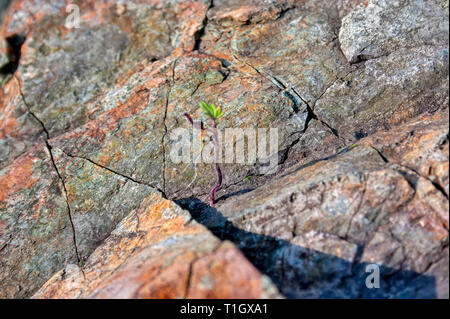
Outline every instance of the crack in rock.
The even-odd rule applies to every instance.
[[[81,265],[81,260],[79,252],[77,245],[75,226],[72,218],[72,214],[69,202],[68,194],[66,186],[64,180],[61,175],[55,161],[52,150],[52,146],[49,143],[49,133],[44,124],[42,120],[37,117],[31,110],[30,106],[27,103],[24,96],[21,83],[15,74],[14,76],[19,86],[19,91],[22,98],[23,104],[27,107],[27,111],[40,125],[42,129],[45,134],[45,145],[48,152],[53,167],[62,185],[63,190],[66,204],[68,213],[68,217],[71,227],[72,231],[72,235],[75,252],[78,264]]]
[[[163,150],[163,165],[162,170],[163,174],[163,188],[162,192],[165,197],[166,185],[166,144],[165,144],[168,131],[167,123],[167,119],[169,103],[170,95],[173,87],[175,83],[175,72],[176,64],[178,59],[175,59],[173,63],[172,70],[172,77],[171,82],[167,91],[165,107],[163,121],[164,128],[164,132],[162,136],[161,142]]]
[[[208,23],[208,12],[214,7],[214,3],[213,0],[210,0],[209,5],[205,13],[204,17],[202,21],[202,25],[194,34],[194,46],[193,50],[196,51],[201,52],[200,49],[203,36],[204,37],[206,28]]]
[[[54,168],[58,176],[58,177],[62,184],[68,211],[68,215],[73,235],[73,241],[75,249],[77,260],[81,268],[81,260],[77,245],[75,226],[72,218],[72,214],[69,202],[69,199],[67,190],[64,179],[62,177],[58,169],[52,152],[52,148],[50,144],[46,140],[46,146],[50,156],[53,168]]]
[[[76,158],[80,159],[85,160],[96,166],[114,174],[124,178],[138,184],[146,186],[156,190],[161,193],[162,197],[167,200],[166,194],[162,190],[155,186],[135,179],[129,176],[125,175],[110,168],[100,164],[86,157],[82,156],[75,155],[68,153],[64,150],[57,148],[60,150],[66,155],[72,158]]]
[[[342,139],[339,135],[337,130],[327,123],[325,120],[321,119],[311,106],[309,102],[304,99],[295,88],[295,87],[275,76],[259,69],[244,60],[239,58],[236,54],[231,55],[238,61],[243,63],[251,68],[258,74],[266,78],[280,89],[284,96],[291,100],[293,103],[293,111],[295,115],[300,112],[299,106],[302,102],[304,104],[307,113],[307,117],[304,128],[302,133],[306,132],[307,129],[311,120],[314,119],[319,121],[329,129],[331,133],[337,137],[337,138]]]

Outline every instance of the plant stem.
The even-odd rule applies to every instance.
[[[219,160],[218,156],[219,152],[218,151],[219,145],[218,141],[217,128],[217,124],[215,120],[213,119],[214,138],[214,142],[216,153],[216,164],[217,182],[216,186],[211,190],[210,195],[210,206],[213,206],[215,203],[215,194],[221,186],[222,184],[222,173],[221,168],[219,164]]]
[[[210,194],[210,206],[213,206],[215,203],[215,194],[220,188],[222,184],[223,175],[219,163],[220,162],[218,156],[219,152],[219,147],[217,129],[217,124],[215,120],[216,119],[212,119],[213,123],[213,135],[214,145],[216,152],[216,163],[217,183],[211,191]],[[188,113],[184,113],[184,114],[191,124],[195,127],[194,122],[192,118]],[[203,122],[200,122],[201,131],[202,130],[204,130]]]
[[[185,113],[184,114],[185,116],[194,127],[196,127],[195,123],[194,122],[194,121],[190,115],[191,114]],[[200,129],[203,130],[204,130],[204,128],[203,121],[200,121]],[[198,125],[197,126],[198,128]]]
[[[188,113],[184,113],[184,114],[191,124],[194,125],[194,122],[192,118]]]

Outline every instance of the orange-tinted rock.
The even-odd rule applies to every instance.
[[[52,151],[55,165],[61,178],[64,182],[74,230],[77,249],[81,264],[85,261],[95,248],[108,236],[118,223],[132,211],[137,208],[146,197],[157,191],[146,185],[137,183],[126,177],[117,174],[82,158],[71,157],[54,147]]]
[[[248,262],[234,245],[228,242],[221,242],[202,226],[191,220],[191,216],[170,201],[162,199],[159,195],[153,194],[143,201],[141,205],[121,222],[106,241],[96,249],[81,269],[74,265],[70,265],[56,274],[35,294],[33,298],[258,298],[278,296],[275,287]]]
[[[44,124],[52,137],[74,129],[115,106],[102,104],[98,101],[115,82],[119,77],[133,69],[136,65],[145,60],[150,61],[173,55],[179,55],[194,49],[197,34],[202,27],[209,1],[184,1],[173,5],[164,1],[137,1],[126,5],[118,4],[114,1],[101,2],[93,1],[33,1],[23,0],[17,1],[9,8],[0,35],[5,38],[16,35],[25,36],[25,42],[21,49],[20,65],[16,76],[21,79],[23,93],[28,106]],[[80,18],[78,27],[72,28],[68,26],[67,22],[73,12],[73,5],[77,6]]]
[[[89,297],[253,297],[273,295],[271,285],[244,258],[239,249],[289,297],[448,297],[448,36],[448,1],[274,0],[176,0],[99,1],[95,0],[15,0],[0,21],[0,297],[29,297],[57,270],[65,269],[48,282],[42,296]],[[218,128],[278,128],[278,150],[270,154],[280,165],[276,175],[262,175],[262,162],[222,164],[223,179],[216,208],[207,207],[196,198],[204,199],[217,179],[213,164],[174,163],[170,157],[174,141],[171,134],[176,127],[192,128],[182,113],[189,112],[195,120],[202,118],[199,101],[217,104],[225,111]],[[363,285],[366,265],[380,263],[383,289],[366,291]],[[171,202],[159,198],[159,192],[190,210],[194,218],[210,227],[217,239]],[[80,28],[72,28],[65,22],[76,7],[80,14]],[[139,213],[150,224],[137,231],[132,216]],[[225,140],[226,147],[234,144],[233,139]],[[170,212],[179,217],[166,218],[165,213]]]
[[[27,107],[23,102],[20,90],[19,82],[13,77],[0,92],[0,168],[12,163],[16,158],[25,152],[36,143],[46,137],[40,124],[28,111]]]
[[[438,113],[432,116],[422,116],[407,124],[393,129],[390,131],[378,134],[364,141],[364,142],[377,148],[391,162],[398,163],[408,168],[413,170],[418,174],[437,184],[445,193],[448,197],[449,191],[449,163],[448,159],[449,149],[449,140],[446,131],[448,127],[448,112]]]
[[[75,263],[77,259],[69,213],[65,198],[63,186],[54,168],[47,148],[42,143],[17,158],[14,163],[0,170],[0,279],[1,285],[0,298],[18,298],[28,296],[35,291],[56,271],[63,265],[70,262]]]
[[[296,111],[292,101],[281,93],[275,85],[257,76],[247,76],[234,71],[229,72],[216,57],[197,53],[188,53],[178,57],[172,56],[144,67],[115,89],[116,96],[107,96],[99,102],[102,104],[119,103],[115,107],[75,130],[51,139],[49,143],[64,150],[69,154],[84,157],[129,177],[156,187],[172,198],[179,198],[204,193],[205,188],[209,189],[215,181],[215,172],[211,164],[201,164],[196,167],[189,163],[174,163],[170,156],[173,144],[171,133],[176,128],[182,127],[191,130],[191,124],[183,117],[185,112],[190,113],[197,120],[202,117],[198,105],[199,101],[210,101],[217,100],[226,115],[220,121],[219,128],[278,128],[279,150],[286,150],[305,128],[307,113],[305,108]],[[259,172],[251,163],[247,165],[224,165],[225,178],[224,187],[235,184],[245,178],[250,171]],[[196,169],[198,172],[194,187],[187,187],[192,181]],[[316,145],[322,140],[323,136],[319,134],[311,144]],[[233,142],[224,140],[224,149]],[[118,95],[123,101],[117,101]],[[244,91],[236,91],[241,87]]]

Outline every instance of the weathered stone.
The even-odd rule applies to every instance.
[[[65,264],[77,262],[77,258],[68,208],[65,197],[63,186],[54,168],[47,148],[42,143],[22,155],[12,164],[0,170],[0,279],[1,285],[0,298],[16,298],[28,296],[35,291],[48,279]]]
[[[180,52],[193,50],[196,32],[200,29],[209,2],[196,2],[168,3],[162,0],[147,4],[141,3],[128,3],[126,12],[120,15],[114,10],[116,6],[114,2],[109,2],[103,6],[90,1],[80,7],[82,14],[79,28],[68,29],[65,25],[65,16],[57,16],[49,20],[45,19],[35,25],[31,34],[27,36],[19,73],[23,83],[23,91],[26,100],[31,109],[42,121],[52,137],[63,132],[70,131],[116,105],[106,105],[97,101],[107,89],[114,85],[120,75],[126,74],[142,61],[160,59],[169,55],[175,50]]]
[[[263,19],[261,23],[246,25],[221,26],[220,18],[221,14],[211,15],[211,22],[206,28],[205,36],[201,44],[201,49],[208,53],[213,54],[234,64],[246,66],[254,69],[278,85],[287,89],[298,104],[313,103],[332,82],[350,69],[336,42],[336,23],[331,14],[323,4],[320,5],[314,2],[296,3],[295,7],[280,0],[278,7],[293,7],[281,16],[277,15],[272,19]],[[222,8],[223,12],[229,12],[230,8],[235,8],[236,4]],[[247,6],[242,5],[234,10],[247,11]],[[258,6],[254,6],[252,10],[257,10]]]
[[[298,167],[291,172],[248,193],[230,198],[215,208],[206,208],[192,200],[181,201],[182,205],[191,210],[197,220],[206,225],[222,238],[233,240],[255,264],[273,279],[283,294],[289,297],[392,297],[396,298],[413,297],[448,297],[448,278],[445,274],[448,268],[448,197],[442,189],[431,182],[433,176],[421,175],[420,171],[406,161],[422,163],[436,167],[448,165],[448,153],[445,148],[448,143],[448,112],[430,117],[423,117],[391,131],[384,132],[362,140],[357,144],[335,156]],[[366,276],[365,267],[373,263],[380,265],[381,289],[368,290],[364,284]],[[389,157],[397,152],[405,157],[396,160]],[[375,145],[375,141],[383,146],[381,151]]]
[[[212,9],[208,13],[208,18],[217,22],[221,25],[228,26],[239,24],[238,25],[262,23],[275,20],[279,18],[281,14],[282,14],[293,7],[294,1],[289,0],[277,1],[266,1],[256,0],[246,1],[244,5],[242,1],[229,0],[225,1],[222,1],[215,3]]]
[[[135,210],[118,225],[111,235],[90,257],[83,268],[71,264],[53,276],[33,297],[38,298],[256,298],[279,297],[276,288],[247,261],[234,245],[228,242],[221,242],[202,226],[191,220],[190,215],[171,202],[163,199],[158,195],[152,194]]]
[[[50,140],[49,143],[61,149],[67,154],[84,158],[134,179],[154,186],[162,190],[164,186],[164,175],[163,171],[164,159],[164,146],[162,142],[165,136],[165,127],[164,123],[165,111],[169,89],[167,72],[171,70],[171,63],[166,61],[164,63],[156,62],[150,65],[140,72],[138,76],[133,76],[124,86],[122,90],[117,91],[120,96],[108,96],[104,99],[108,101],[118,99],[117,106],[77,129]]]
[[[211,127],[211,123],[202,116],[198,105],[198,101],[209,101],[221,106],[224,113],[223,117],[219,120],[218,129],[225,134],[223,129],[232,128],[248,129],[273,128],[278,130],[278,150],[286,150],[306,127],[307,115],[307,108],[299,108],[274,85],[258,76],[247,76],[233,70],[224,69],[218,59],[204,55],[192,55],[177,59],[167,112],[166,125],[169,135],[175,127],[184,127],[190,129],[192,125],[184,118],[179,116],[188,111],[197,120],[201,119],[205,120],[205,125]],[[181,198],[203,193],[205,189],[210,189],[216,181],[215,170],[213,164],[200,164],[195,167],[191,164],[176,164],[171,160],[170,153],[171,149],[170,136],[167,136],[165,175],[166,184],[165,193],[172,198]],[[261,163],[242,163],[238,165],[231,163],[226,163],[222,165],[225,178],[224,187],[240,181],[250,174],[258,174],[258,167]],[[223,135],[222,144],[223,155],[225,160],[225,151],[232,148],[234,144],[242,139],[238,138],[234,141]],[[267,155],[279,156],[273,150],[267,149]],[[194,185],[193,189],[188,188],[189,183]]]
[[[175,128],[182,127],[191,130],[191,125],[184,116],[185,111],[191,114],[197,119],[201,119],[198,102],[203,100],[208,101],[218,100],[225,114],[219,123],[219,128],[278,128],[279,150],[287,149],[305,127],[307,112],[296,113],[290,99],[281,94],[276,86],[258,77],[247,76],[227,70],[216,57],[194,53],[169,58],[153,63],[129,79],[118,92],[123,99],[123,103],[76,130],[50,140],[50,144],[65,150],[69,154],[88,158],[94,162],[137,180],[154,186],[163,191],[170,197],[184,197],[201,193],[215,182],[215,172],[211,164],[201,164],[195,168],[192,164],[174,163],[171,159],[171,133]],[[253,164],[245,166],[224,165],[225,179],[224,186],[242,180],[253,169]],[[187,187],[198,169],[194,188]],[[240,92],[236,91],[235,83],[240,83],[246,89]],[[225,140],[224,149],[234,142]]]
[[[106,238],[119,222],[133,210],[137,208],[143,200],[156,191],[150,187],[137,183],[127,178],[80,158],[71,158],[55,147],[52,151],[56,167],[64,183],[71,212],[71,217],[75,233],[75,239],[80,261],[84,262],[94,249]]]
[[[349,144],[382,128],[388,128],[426,111],[433,111],[448,104],[448,4],[444,1],[434,1],[426,4],[420,1],[375,1],[367,3],[339,1],[324,4],[320,1],[308,1],[304,3],[295,3],[284,14],[257,24],[245,24],[223,25],[219,18],[221,14],[211,14],[200,49],[224,59],[243,72],[253,68],[265,77],[284,87],[302,102],[308,103],[318,119],[325,123]],[[365,42],[370,42],[379,54],[370,55],[371,61],[353,66],[348,64],[367,59],[353,57],[351,50],[358,51]],[[223,12],[247,12],[247,6],[225,3]],[[405,18],[397,18],[398,9]],[[347,12],[340,28],[340,18]]]
[[[202,284],[196,285],[192,292],[192,296],[215,297],[247,297],[277,296],[276,289],[250,264],[243,268],[243,263],[248,263],[232,244],[223,244],[202,227],[190,221],[190,216],[169,201],[163,199],[150,187],[140,184],[81,158],[68,156],[55,147],[51,152],[41,144],[34,152],[23,154],[14,164],[3,169],[0,175],[2,194],[0,201],[1,217],[1,241],[2,297],[27,297],[48,279],[55,271],[68,264],[80,261],[80,267],[89,267],[90,261],[86,261],[92,252],[108,236],[122,218],[128,215],[112,236],[112,246],[119,247],[129,244],[129,255],[121,261],[130,261],[129,257],[140,247],[145,251],[137,255],[139,263],[129,266],[141,268],[142,264],[156,263],[163,268],[169,260],[175,263],[173,267],[166,268],[160,285],[166,285],[167,276],[173,276],[173,292],[168,286],[166,292],[150,286],[151,292],[133,293],[127,297],[182,297],[187,288],[180,286],[178,275],[184,272],[186,276],[200,276],[191,278],[194,284],[197,280],[203,282],[208,276],[215,287],[203,288]],[[161,258],[150,258],[162,248],[157,243],[165,242],[166,251]],[[200,259],[198,272],[187,267],[186,260],[194,263],[194,259]],[[113,253],[106,259],[117,257],[110,246],[101,254]],[[219,276],[232,272],[236,281],[230,282],[228,278]],[[145,280],[155,269],[153,264],[141,279]],[[97,282],[106,280],[110,273],[101,275]],[[138,218],[138,228],[133,236],[130,232],[136,228],[136,218]],[[97,267],[99,261],[94,261],[94,268],[99,272],[102,268]],[[104,292],[94,297],[101,297],[110,290],[106,287]],[[114,236],[123,236],[124,244]],[[185,224],[191,224],[192,228],[183,229]],[[142,232],[148,232],[148,237],[142,238]],[[129,237],[137,239],[132,243],[128,243]],[[68,269],[80,269],[75,264]],[[181,247],[172,247],[173,241]],[[111,260],[110,268],[117,263]],[[122,276],[129,276],[129,272],[125,271]],[[57,297],[66,297],[62,292]],[[150,252],[144,249],[150,247]],[[173,256],[178,251],[179,256]]]
[[[421,176],[429,180],[442,191],[444,195],[448,197],[449,193],[448,157],[449,151],[449,137],[445,130],[448,126],[446,113],[430,117],[422,116],[417,119],[399,127],[394,128],[389,131],[374,135],[367,139],[363,142],[369,144],[378,150],[391,162],[399,164]]]
[[[0,297],[29,297],[57,271],[61,269],[35,297],[158,297],[187,297],[198,298],[279,296],[268,281],[239,254],[238,247],[259,270],[268,275],[286,297],[372,297],[383,298],[448,297],[448,1],[324,0],[260,0],[238,1],[182,0],[82,1],[16,0],[11,3],[0,28]],[[271,176],[260,173],[265,161],[221,164],[224,178],[215,209],[202,203],[216,180],[214,164],[175,163],[170,156],[175,144],[172,134],[176,128],[192,129],[184,113],[211,126],[198,107],[200,100],[217,104],[225,111],[218,128],[278,128],[278,148],[267,155],[278,160],[279,170]],[[381,289],[365,289],[366,265],[380,264]],[[72,28],[66,23],[74,4],[80,9],[80,28]],[[214,233],[215,237],[169,200],[175,200]],[[241,142],[225,138],[225,148]],[[206,149],[212,144],[206,132]],[[187,134],[192,142],[200,138]]]
[[[19,83],[15,78],[8,82],[4,88],[0,90],[0,153],[0,169],[12,163],[19,156],[35,145],[36,143],[45,138],[45,132],[37,119],[29,112],[27,107],[23,102]]]
[[[335,129],[342,138],[348,143],[373,133],[382,128],[389,128],[395,125],[424,112],[433,112],[448,105],[448,44],[444,46],[430,46],[407,49],[400,49],[389,55],[367,61],[364,68],[349,74],[345,77],[335,82],[316,103],[314,110],[322,119]]]
[[[142,200],[155,191],[151,188],[134,182],[83,159],[69,157],[54,147],[51,152],[42,142],[38,147],[20,156],[14,163],[2,169],[0,186],[1,192],[0,203],[1,221],[1,253],[2,279],[5,283],[2,287],[2,297],[27,297],[47,280],[52,274],[69,262],[84,262],[90,254],[110,233],[121,219],[140,204]]]
[[[66,14],[65,9],[71,1],[61,0],[54,1],[46,0],[33,1],[31,0],[19,0],[15,1],[11,1],[11,3],[5,14],[4,20],[1,27],[1,33],[6,37],[16,34],[27,34],[33,27],[37,23],[47,18],[51,18],[60,15],[61,17]]]
[[[407,48],[448,45],[449,22],[448,7],[448,0],[433,0],[425,2],[418,0],[403,0],[394,2],[387,0],[368,1],[366,5],[361,5],[347,15],[342,20],[342,24],[339,35],[342,50],[349,62],[353,63],[388,55],[402,48]]]

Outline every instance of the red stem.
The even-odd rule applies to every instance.
[[[194,125],[194,122],[192,118],[188,113],[184,113],[184,114],[192,125]]]
[[[211,191],[210,194],[210,206],[213,206],[215,203],[215,194],[220,188],[222,184],[223,175],[219,164],[218,158],[216,158],[216,167],[217,179],[217,183]],[[214,138],[214,142],[217,153],[218,151],[218,146],[219,148],[218,141],[217,128],[217,124],[215,120],[213,119]],[[192,118],[188,113],[184,113],[184,114],[191,124],[194,125],[194,122]],[[203,124],[203,122],[201,122],[201,127],[202,131],[204,129]]]
[[[184,114],[189,121],[193,126],[195,126],[194,124],[194,120],[192,118],[188,113],[184,113]],[[200,121],[200,129],[203,130],[204,130],[204,128],[203,121]]]
[[[216,160],[216,164],[217,182],[216,186],[211,190],[210,195],[210,206],[213,206],[215,203],[215,194],[221,186],[222,184],[222,174],[218,159],[217,157]],[[214,139],[215,144],[216,152],[218,152],[218,147],[219,147],[218,143],[217,128],[217,124],[215,120],[213,119]]]

